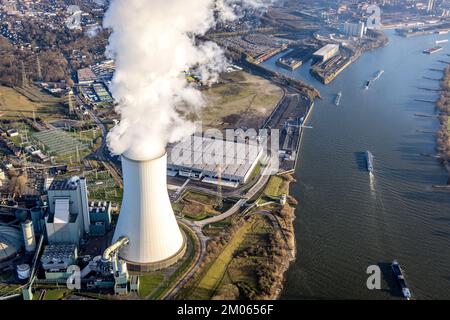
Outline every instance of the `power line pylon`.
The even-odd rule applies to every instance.
[[[22,87],[26,87],[28,84],[27,78],[26,74],[25,65],[23,61],[21,61],[21,85]]]
[[[217,166],[217,194],[216,205],[217,209],[222,209],[223,207],[223,199],[222,180],[222,166],[223,165],[219,164]]]
[[[73,96],[73,91],[71,90],[69,90],[67,97],[68,101],[69,115],[72,115],[74,113]]]
[[[39,81],[42,81],[43,79],[41,65],[39,57],[39,55],[37,55],[36,58],[37,77],[38,82]]]

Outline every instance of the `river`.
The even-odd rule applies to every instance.
[[[397,258],[405,272],[408,284],[415,299],[450,299],[450,192],[434,191],[432,185],[446,185],[448,175],[436,159],[422,155],[435,153],[435,133],[439,124],[436,117],[417,117],[417,113],[435,116],[435,105],[415,100],[436,100],[438,92],[422,90],[418,87],[439,89],[439,82],[423,78],[441,78],[443,74],[429,69],[442,69],[446,66],[438,60],[450,61],[450,43],[443,44],[444,50],[433,55],[422,54],[423,49],[435,46],[435,40],[449,38],[450,35],[434,35],[411,38],[397,37],[393,31],[387,31],[391,41],[388,46],[365,54],[326,87],[309,74],[309,62],[293,73],[278,67],[274,64],[279,55],[265,62],[266,67],[295,77],[319,88],[323,99],[317,101],[309,124],[314,128],[305,130],[296,175],[298,181],[290,191],[299,201],[295,223],[298,257],[287,273],[283,299],[399,299],[400,295],[389,268],[390,261]],[[368,290],[366,268],[371,265],[380,265],[382,272],[381,290]],[[371,178],[366,170],[364,154],[369,149],[375,156],[375,173]],[[386,70],[384,75],[367,90],[362,87],[380,69]],[[340,106],[336,107],[334,100],[339,90],[343,93]]]

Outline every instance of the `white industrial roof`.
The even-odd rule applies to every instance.
[[[215,139],[207,137],[197,136],[192,136],[180,143],[168,147],[168,160],[169,168],[173,169],[173,167],[191,169],[206,172],[216,172],[220,163],[221,166],[222,176],[235,176],[244,177],[247,173],[259,159],[261,155],[262,147],[254,142],[247,143]]]
[[[339,48],[339,45],[335,44],[328,44],[323,47],[315,52],[314,55],[319,56],[323,56],[327,55],[330,51],[335,50]]]
[[[54,223],[58,223],[63,224],[69,223],[70,214],[69,209],[69,198],[59,198],[55,199],[55,210]]]

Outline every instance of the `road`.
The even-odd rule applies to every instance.
[[[90,116],[101,130],[102,132],[102,142],[101,146],[94,151],[89,157],[96,159],[102,162],[106,168],[111,174],[117,185],[123,188],[123,181],[122,176],[120,171],[115,164],[112,157],[109,152],[106,137],[107,139],[108,130],[104,124],[90,107],[85,107]],[[78,104],[85,105],[79,96],[75,95]]]
[[[190,221],[185,219],[179,218],[179,222],[183,224],[190,229],[195,233],[199,241],[200,250],[197,254],[195,264],[193,264],[189,270],[180,278],[181,280],[175,284],[174,283],[173,287],[161,298],[165,300],[169,300],[173,299],[176,295],[193,277],[199,268],[201,264],[204,260],[206,252],[207,242],[209,238],[202,233],[202,227],[199,226]]]
[[[258,181],[246,194],[243,198],[239,200],[236,204],[223,214],[216,216],[200,221],[196,221],[195,224],[200,227],[203,227],[209,224],[219,222],[224,220],[233,215],[240,210],[242,206],[246,204],[246,202],[255,196],[261,189],[265,187],[271,177],[272,165],[274,163],[271,158],[269,164],[265,168],[260,177]]]

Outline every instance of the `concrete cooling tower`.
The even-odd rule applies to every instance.
[[[122,206],[114,236],[113,242],[117,241],[120,237],[125,236],[129,238],[129,245],[120,250],[120,257],[128,262],[130,270],[150,271],[165,268],[177,262],[184,254],[186,250],[186,240],[179,227],[174,214],[167,191],[167,154],[152,160],[143,160],[126,153],[122,158],[122,164],[124,187],[124,192]]]

